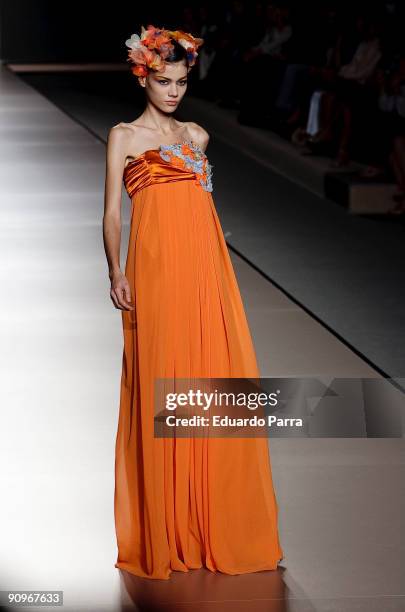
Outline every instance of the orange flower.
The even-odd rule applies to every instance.
[[[164,61],[161,55],[150,49],[144,47],[140,48],[132,49],[128,51],[128,60],[132,62],[137,65],[143,65],[154,70],[161,70],[164,65]],[[142,75],[148,72],[142,71]]]
[[[142,28],[142,34],[141,39],[142,43],[150,49],[159,49],[163,45],[171,45],[169,37],[167,31],[162,28],[157,28],[152,25],[148,25],[147,29]]]
[[[182,153],[185,155],[193,155],[193,152],[189,146],[185,143],[183,143],[181,149]]]
[[[171,163],[176,166],[179,167],[184,168],[185,166],[185,161],[181,158],[180,158],[175,155],[174,154],[171,158]]]
[[[149,24],[146,30],[142,25],[141,35],[133,34],[125,43],[130,49],[128,56],[128,60],[138,65],[145,65],[148,69],[145,73],[145,69],[132,70],[133,74],[145,76],[151,70],[156,71],[165,69],[165,60],[174,47],[173,42],[175,39],[187,52],[188,65],[193,66],[198,55],[197,50],[204,41],[203,39],[194,37],[190,34],[180,30],[174,31],[167,30],[164,28],[157,28]]]
[[[187,49],[188,48],[196,49],[204,43],[204,39],[194,37],[190,34],[180,30],[174,31],[168,31],[169,36],[175,39]]]
[[[159,53],[153,52],[153,57],[150,62],[149,60],[147,63],[148,67],[156,71],[165,69],[164,68],[165,64],[164,60]]]
[[[131,66],[131,71],[134,75],[139,76],[147,76],[148,72],[147,68],[143,65],[133,65],[135,66]]]

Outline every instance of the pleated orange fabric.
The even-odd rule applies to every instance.
[[[267,438],[154,438],[154,378],[175,377],[260,377],[257,361],[239,289],[212,196],[211,166],[205,153],[191,140],[146,151],[131,161],[124,171],[124,183],[131,200],[131,225],[125,273],[130,285],[135,306],[134,311],[122,311],[124,348],[123,352],[119,415],[115,453],[115,486],[114,507],[118,554],[115,566],[138,576],[155,579],[168,579],[173,570],[185,572],[204,566],[214,572],[236,574],[275,569],[283,556],[277,529],[278,508],[273,486]],[[197,164],[187,163],[191,156]]]

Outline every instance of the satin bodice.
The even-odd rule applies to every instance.
[[[175,182],[185,180],[195,181],[202,188],[208,191],[212,191],[212,167],[206,155],[198,145],[189,139],[178,143],[162,144],[157,148],[147,150],[130,161],[124,169],[123,178],[126,190],[131,199],[139,190],[155,184]]]

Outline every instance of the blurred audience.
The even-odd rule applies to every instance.
[[[334,167],[345,167],[353,160],[367,164],[361,175],[363,180],[393,179],[397,186],[392,214],[405,213],[405,39],[403,35],[405,6],[397,0],[378,0],[372,5],[355,1],[349,5],[338,0],[312,0],[309,4],[276,0],[272,2],[233,0],[224,6],[208,2],[182,7],[181,27],[204,38],[204,45],[200,48],[198,69],[192,78],[195,93],[221,106],[234,109],[240,123],[274,130],[301,148],[303,154],[328,154]]]

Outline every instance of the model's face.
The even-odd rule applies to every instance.
[[[148,98],[151,103],[164,112],[173,112],[178,106],[186,91],[187,87],[188,70],[184,62],[178,62],[166,63],[164,71],[152,71],[140,81],[140,84],[145,87]]]

